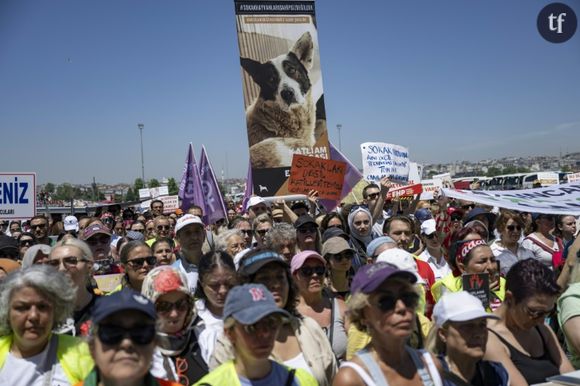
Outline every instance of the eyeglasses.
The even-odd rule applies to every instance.
[[[247,235],[251,235],[252,234],[252,230],[246,230],[240,229],[241,232]]]
[[[153,266],[157,264],[157,260],[155,256],[148,256],[146,257],[136,258],[128,261],[127,264],[136,269],[136,268],[140,268],[144,266],[144,265],[146,261],[149,266]]]
[[[255,232],[261,236],[265,236],[266,234],[270,229],[263,229],[259,230],[255,230],[257,231]]]
[[[374,193],[368,194],[367,199],[373,200],[378,198],[380,194],[381,193],[378,192]]]
[[[34,240],[30,239],[21,239],[19,242],[20,247],[29,246],[35,245],[34,244]]]
[[[533,310],[529,308],[525,305],[523,305],[523,307],[528,316],[532,319],[536,319],[543,318],[550,314],[554,311],[554,308],[553,308],[549,310]]]
[[[170,313],[174,309],[179,312],[183,312],[187,311],[191,307],[191,303],[189,298],[184,298],[176,302],[159,301],[155,303],[155,308],[158,313],[166,313],[164,314]]]
[[[303,276],[308,277],[313,276],[311,275],[315,274],[318,276],[323,276],[326,272],[326,268],[322,266],[317,266],[315,267],[303,267],[299,269],[300,272]]]
[[[280,318],[270,317],[271,318],[266,318],[259,321],[253,324],[249,325],[243,325],[244,331],[248,334],[253,335],[257,333],[265,333],[274,331],[280,328]]]
[[[335,254],[328,254],[330,257],[338,262],[345,260],[351,260],[353,256],[353,254],[348,252],[341,252],[343,253]]]
[[[139,233],[144,233],[145,229],[132,229],[132,231],[141,232]]]
[[[404,292],[397,295],[385,293],[380,296],[375,305],[383,312],[394,311],[397,301],[400,300],[403,302],[406,308],[413,309],[417,307],[419,298],[418,294],[414,292]]]
[[[300,227],[302,228],[298,228],[297,231],[302,234],[315,233],[317,228],[315,227]]]
[[[518,232],[522,230],[522,227],[518,225],[512,225],[514,224],[506,226],[506,229],[511,232],[515,231],[517,230]]]
[[[170,226],[168,225],[164,226],[157,226],[157,230],[170,230]]]
[[[138,345],[145,345],[149,344],[154,340],[156,333],[154,325],[150,324],[139,326],[135,326],[131,328],[125,328],[114,325],[99,325],[97,329],[97,336],[102,343],[106,345],[116,345],[122,342],[123,338],[127,337],[134,343]]]
[[[57,268],[59,267],[61,263],[68,269],[69,268],[76,268],[79,262],[88,262],[89,260],[83,258],[79,258],[75,256],[69,256],[61,259],[51,259],[45,262],[46,265],[49,265]]]
[[[103,236],[101,237],[92,237],[85,241],[90,245],[93,246],[100,244],[108,244],[110,241],[110,237],[108,236]]]

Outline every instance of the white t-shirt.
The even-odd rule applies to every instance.
[[[421,260],[428,263],[432,270],[435,276],[435,280],[439,280],[443,278],[452,272],[452,271],[444,256],[441,257],[441,263],[438,263],[436,258],[429,254],[427,247],[418,257]]]
[[[502,245],[500,240],[496,239],[490,246],[495,257],[500,263],[500,273],[505,276],[512,266],[520,260],[524,260],[530,258],[535,258],[534,253],[518,243],[517,251],[517,255],[514,255],[513,252]],[[551,255],[550,257],[550,264],[551,262]]]
[[[195,306],[199,317],[203,321],[195,326],[196,335],[197,335],[200,348],[201,354],[205,362],[209,364],[209,360],[214,350],[217,339],[223,331],[223,320],[214,314],[207,308],[203,299],[200,299],[195,302]]]
[[[529,250],[534,254],[534,258],[545,264],[547,267],[552,268],[552,253],[548,252],[543,248],[536,243],[540,243],[541,244],[555,252],[559,251],[558,244],[554,241],[552,249],[544,243],[532,232],[522,243],[521,245],[525,248]],[[536,242],[532,241],[533,238]]]
[[[43,386],[47,385],[56,386],[69,386],[70,383],[60,363],[58,363],[56,355],[58,340],[57,334],[53,335],[46,347],[42,352],[34,356],[26,358],[20,358],[16,357],[9,352],[3,366],[0,370],[0,385],[21,386]]]

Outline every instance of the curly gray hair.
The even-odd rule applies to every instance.
[[[272,229],[266,234],[265,245],[267,249],[277,250],[281,243],[285,241],[296,241],[296,231],[293,225],[286,223],[279,223],[273,225]]]
[[[45,296],[53,304],[53,328],[66,320],[73,312],[76,295],[76,290],[70,278],[63,273],[56,270],[52,267],[44,265],[34,265],[29,268],[11,272],[0,284],[0,336],[7,335],[12,333],[12,328],[9,321],[10,313],[10,303],[14,293],[19,290],[28,287],[32,287]]]
[[[228,246],[228,242],[230,238],[236,235],[237,235],[243,239],[244,237],[240,229],[229,229],[221,232],[220,233],[215,239],[215,251],[219,251],[226,252]]]

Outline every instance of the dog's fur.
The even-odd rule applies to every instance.
[[[264,168],[290,166],[293,150],[302,147],[311,147],[315,145],[316,109],[312,99],[312,89],[309,76],[309,71],[312,67],[314,49],[311,34],[307,31],[296,42],[292,49],[287,53],[263,63],[251,59],[241,58],[241,64],[244,69],[260,87],[260,93],[257,99],[248,107],[246,114],[250,152],[253,168]]]

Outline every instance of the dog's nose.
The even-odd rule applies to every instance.
[[[283,89],[281,92],[281,96],[284,101],[288,104],[295,102],[294,92],[290,89]]]

